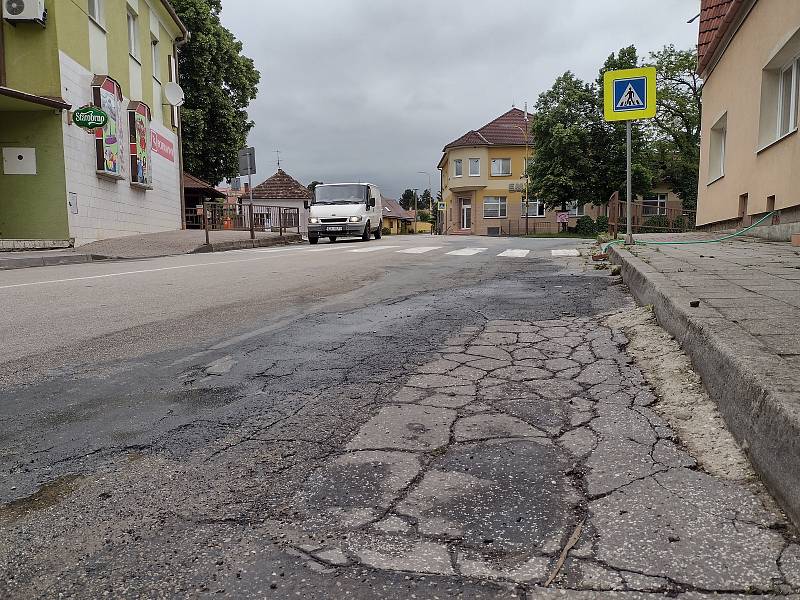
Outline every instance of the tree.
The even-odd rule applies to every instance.
[[[238,175],[238,151],[246,145],[247,136],[254,123],[248,118],[247,107],[256,96],[260,75],[254,65],[253,60],[242,55],[242,44],[220,22],[221,0],[173,0],[172,5],[191,33],[191,39],[179,54],[180,83],[186,93],[186,100],[181,110],[183,142],[184,169],[194,175],[213,183]]]
[[[699,171],[702,82],[696,72],[697,57],[696,50],[678,50],[671,44],[661,50],[650,54],[649,61],[657,69],[657,114],[651,123],[656,153],[655,160],[661,176],[682,200],[684,209],[696,209]]]
[[[414,206],[415,193],[413,189],[406,189],[399,200],[399,204],[406,210],[411,210]]]
[[[593,86],[582,81],[569,71],[558,77],[551,89],[539,95],[531,123],[531,131],[533,139],[533,159],[529,167],[530,195],[543,201],[548,208],[566,211],[568,204],[574,201],[586,202],[599,196],[598,166],[603,159],[602,150],[597,144],[598,137],[602,139],[603,125],[598,110],[596,90]]]
[[[431,210],[433,201],[430,189],[425,189],[419,199],[419,209]]]

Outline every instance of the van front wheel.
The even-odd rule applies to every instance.
[[[312,245],[317,244],[319,240],[319,237],[317,236],[309,236],[309,243]]]
[[[368,221],[362,234],[362,240],[365,241],[369,241],[371,232],[370,229],[370,222]]]

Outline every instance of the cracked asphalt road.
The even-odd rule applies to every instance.
[[[580,259],[499,260],[495,252],[454,260],[423,255],[401,262],[387,252],[352,254],[344,247],[320,254],[339,268],[316,278],[323,295],[267,316],[249,310],[284,300],[289,291],[278,285],[273,298],[254,290],[245,307],[219,301],[217,316],[237,315],[232,325],[208,324],[215,335],[186,331],[176,343],[168,333],[207,321],[215,312],[197,306],[169,320],[86,336],[86,351],[64,358],[55,344],[29,343],[30,353],[4,362],[0,507],[0,597],[185,597],[438,598],[661,597],[796,595],[800,590],[800,550],[795,533],[752,481],[727,479],[705,473],[658,411],[658,399],[645,374],[626,351],[626,335],[605,323],[604,314],[632,306],[623,288],[605,273],[588,270]],[[137,338],[146,333],[164,338],[161,352],[151,352],[152,343],[132,344],[92,369],[93,351],[115,339]],[[355,261],[374,277],[344,283],[340,275]],[[306,267],[286,264],[301,281],[306,269],[321,273],[317,260]],[[480,239],[480,245],[503,250],[510,242]],[[536,251],[538,240],[520,240],[515,244]],[[399,249],[415,241],[399,238]],[[180,292],[196,291],[188,281]]]

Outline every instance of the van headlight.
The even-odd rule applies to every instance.
[[[358,222],[359,222],[362,220],[362,216],[350,216],[348,220],[353,223]]]
[[[319,223],[319,219],[315,217],[309,217],[308,222],[310,224],[315,224]]]

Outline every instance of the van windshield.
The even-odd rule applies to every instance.
[[[315,203],[320,204],[350,204],[365,203],[368,192],[368,186],[364,185],[352,184],[354,185],[329,185],[317,186],[315,189]]]

